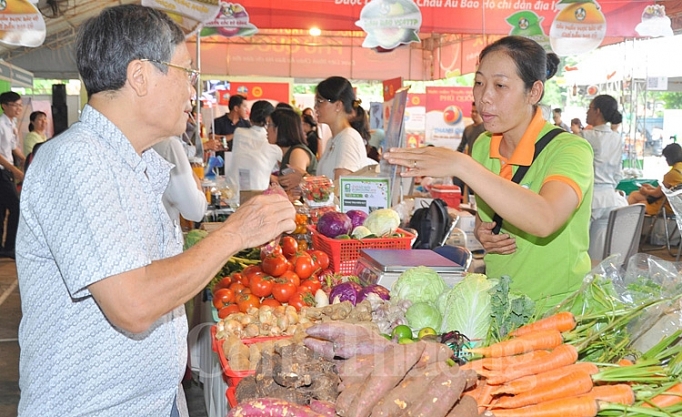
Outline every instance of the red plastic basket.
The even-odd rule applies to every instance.
[[[236,387],[227,387],[226,394],[226,396],[228,403],[231,409],[237,405],[236,394]]]
[[[255,372],[251,370],[243,371],[237,371],[230,369],[229,362],[225,356],[223,348],[224,340],[220,340],[216,338],[216,334],[217,330],[215,325],[211,326],[212,344],[212,348],[217,355],[227,381],[226,381],[229,387],[236,389],[237,384],[245,377],[255,374]],[[289,338],[292,336],[279,336],[275,337],[261,337],[240,339],[244,344],[249,345],[256,343]]]
[[[317,232],[314,226],[310,226],[312,237],[314,247],[325,252],[330,257],[330,268],[335,272],[348,275],[353,273],[360,254],[360,249],[410,249],[415,235],[399,228],[396,232],[402,234],[402,237],[377,238],[353,239],[331,239]]]

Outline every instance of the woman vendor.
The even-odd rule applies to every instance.
[[[544,119],[538,104],[543,97],[545,81],[556,73],[559,60],[555,54],[548,53],[534,41],[524,37],[508,36],[487,46],[480,54],[473,90],[476,107],[482,117],[486,131],[474,144],[471,156],[444,148],[391,149],[385,156],[389,163],[408,167],[403,176],[459,177],[475,191],[478,208],[475,235],[485,249],[486,274],[490,277],[511,276],[513,290],[527,294],[543,309],[550,308],[579,287],[591,264],[588,254],[590,217],[593,186],[592,149],[585,140],[567,132],[561,132],[551,140],[534,161],[535,143],[555,127]],[[531,165],[519,185],[510,180],[518,168]],[[503,220],[499,222],[492,221],[496,212]],[[493,232],[497,223],[501,223],[499,234]]]

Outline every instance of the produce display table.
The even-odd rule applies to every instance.
[[[224,417],[228,410],[227,400],[225,394],[228,386],[223,377],[222,368],[217,356],[212,349],[212,342],[211,327],[215,323],[212,311],[212,303],[206,300],[205,290],[198,294],[189,305],[188,316],[190,320],[188,339],[188,365],[192,372],[193,377],[199,381],[203,386],[204,399],[208,417]]]

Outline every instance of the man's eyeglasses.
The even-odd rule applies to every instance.
[[[12,103],[5,103],[6,106],[15,108],[18,107],[23,107],[23,102],[14,102]]]
[[[190,68],[188,68],[174,64],[164,61],[143,58],[139,61],[147,62],[151,62],[182,70],[188,74],[188,78],[190,82],[190,84],[194,85],[198,79],[200,75],[200,71]]]

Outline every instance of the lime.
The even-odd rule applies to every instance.
[[[409,338],[401,338],[398,340],[398,344],[406,344],[415,343],[415,341],[413,339]]]
[[[380,335],[382,336],[388,340],[391,341],[392,339],[391,335],[383,333]]]
[[[398,325],[392,330],[391,335],[393,339],[398,339],[407,338],[412,339],[412,331],[410,327],[406,325]]]
[[[436,330],[431,327],[423,327],[418,333],[418,339],[421,339],[425,337],[426,336],[435,335],[433,336],[437,335],[437,334]]]

